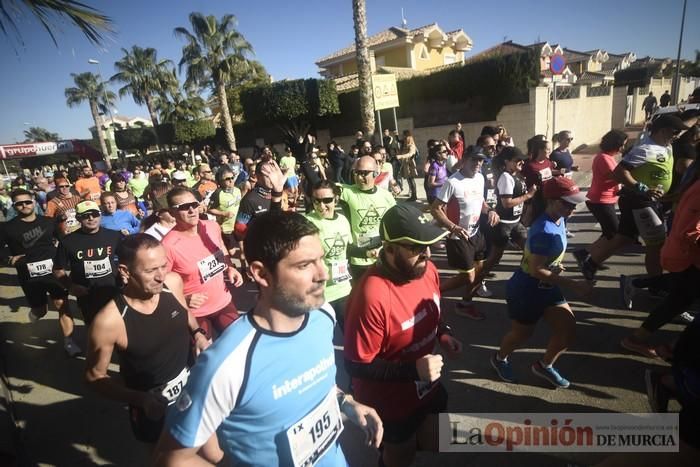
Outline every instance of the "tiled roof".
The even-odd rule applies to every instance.
[[[608,74],[596,72],[586,71],[578,78],[578,83],[583,84],[591,83],[602,82],[607,78],[609,78]]]
[[[489,48],[479,53],[465,59],[465,63],[472,63],[488,59],[493,57],[513,54],[529,50],[529,47],[514,43],[512,41],[508,41]]]
[[[568,63],[572,63],[576,62],[587,61],[591,58],[591,54],[584,52],[575,51],[567,48],[563,48],[564,56],[567,62]]]

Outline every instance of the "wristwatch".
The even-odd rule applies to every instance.
[[[199,327],[191,331],[191,335],[193,339],[196,338],[196,334],[200,333],[206,338],[208,338],[208,336],[206,332],[203,328]]]

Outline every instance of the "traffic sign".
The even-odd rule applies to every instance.
[[[562,54],[556,54],[551,57],[550,62],[550,70],[554,75],[558,75],[562,74],[566,67],[566,60]]]

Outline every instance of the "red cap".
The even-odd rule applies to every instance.
[[[579,186],[578,188],[571,179],[561,176],[557,176],[545,181],[543,185],[543,195],[545,199],[562,199],[568,202],[576,204],[583,202],[586,198],[584,194],[580,192]]]

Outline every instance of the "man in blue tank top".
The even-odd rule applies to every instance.
[[[168,415],[157,455],[157,465],[206,465],[196,452],[214,433],[218,434],[221,446],[232,464],[252,466],[347,466],[338,441],[343,425],[342,413],[364,430],[368,445],[379,447],[383,433],[382,423],[374,409],[358,403],[338,389],[335,383],[336,369],[333,343],[334,311],[324,300],[324,289],[328,276],[324,263],[324,253],[316,227],[298,213],[265,213],[251,224],[244,248],[250,271],[259,288],[259,301],[252,310],[230,326],[209,349],[200,356],[181,395]]]

